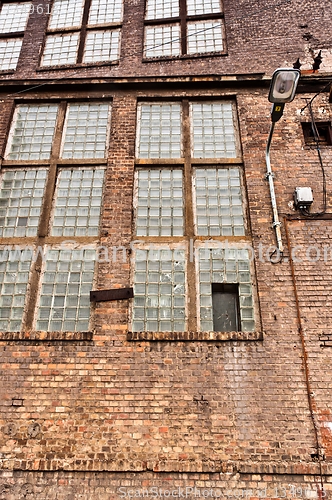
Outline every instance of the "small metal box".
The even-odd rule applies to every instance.
[[[313,201],[313,197],[312,190],[310,187],[296,187],[294,193],[294,198],[295,208],[309,208]]]

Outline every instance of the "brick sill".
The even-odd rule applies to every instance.
[[[263,332],[191,332],[185,331],[187,332],[128,332],[127,337],[127,341],[227,341],[231,340],[242,341],[248,341],[263,340]]]
[[[53,332],[38,331],[34,332],[0,332],[0,341],[64,341],[91,341],[93,336],[92,332]]]

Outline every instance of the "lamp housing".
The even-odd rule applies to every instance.
[[[279,68],[273,72],[268,99],[271,103],[287,103],[293,101],[295,94],[300,75],[300,71],[298,69],[284,68]]]

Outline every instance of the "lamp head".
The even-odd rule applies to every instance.
[[[268,98],[270,102],[275,103],[285,103],[290,102],[294,99],[297,86],[300,75],[300,71],[298,69],[282,68],[278,68],[273,74],[270,87],[269,96]]]

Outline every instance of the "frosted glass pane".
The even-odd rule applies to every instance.
[[[187,25],[187,34],[188,54],[202,53],[223,51],[223,43],[222,22],[220,19],[215,21],[209,21],[189,22]]]
[[[100,169],[86,169],[60,170],[57,180],[53,213],[52,228],[51,232],[52,236],[91,236],[98,235],[99,227],[100,210],[103,186],[104,170]]]
[[[147,0],[146,9],[146,19],[161,19],[175,17],[179,16],[179,0]]]
[[[157,57],[174,56],[180,55],[180,50],[181,46],[180,41],[180,24],[174,24],[172,25],[165,25],[149,27],[146,27],[145,32],[145,41],[144,56],[147,58]]]
[[[86,36],[85,49],[83,59],[83,61],[87,63],[91,62],[114,61],[118,60],[120,55],[119,46],[120,48],[120,30],[106,31],[102,31],[88,31]]]
[[[134,285],[135,297],[133,313],[133,331],[184,331],[185,327],[185,294],[184,273],[177,273],[179,266],[184,268],[185,264],[185,252],[181,250],[174,250],[167,249],[163,250],[145,250],[145,261],[147,269],[147,273],[140,273],[140,279],[145,278],[145,287],[141,288],[136,280]],[[143,261],[143,256],[142,251],[136,250],[136,266],[140,266]]]
[[[181,108],[179,104],[173,103],[157,103],[155,104],[142,104],[139,106],[138,121],[138,158],[181,158]]]
[[[88,23],[90,25],[94,25],[108,23],[117,22],[121,22],[122,20],[123,3],[122,0],[115,0],[111,1],[107,0],[92,0],[90,8]]]
[[[17,2],[13,3],[2,3],[0,14],[0,33],[13,33],[23,31],[25,30],[31,7],[32,3],[30,2]]]
[[[7,150],[6,157],[11,160],[33,160],[48,159],[50,156],[54,132],[58,109],[58,105],[52,105],[42,104],[38,105],[33,104],[29,105],[18,105],[15,112],[11,132],[11,139],[8,145]]]
[[[0,192],[0,236],[13,237],[35,236],[37,233],[37,229],[47,173],[47,169],[28,169],[26,170],[9,170],[2,173]]]
[[[22,39],[18,38],[19,39],[15,39],[4,40],[0,40],[0,70],[15,70],[17,65],[22,45]]]
[[[221,9],[220,0],[187,0],[187,14],[190,15],[201,15],[221,12]]]
[[[75,64],[76,62],[77,52],[79,40],[79,33],[73,33],[71,34],[64,34],[52,36],[51,35],[47,36],[42,60],[41,62],[41,66],[63,65],[68,64]]]
[[[199,102],[190,104],[192,124],[191,136],[192,134],[193,154],[194,158],[211,158],[236,157],[236,143],[235,132],[233,122],[233,114],[231,102],[206,102],[198,103]]]
[[[96,254],[94,250],[81,250],[50,250],[46,252],[46,259],[42,281],[41,296],[44,300],[40,300],[36,330],[59,331],[75,331],[88,330],[89,326],[90,307],[89,294],[92,287],[94,272],[93,268],[88,271],[84,264],[94,262]]]
[[[55,0],[53,4],[52,10],[49,23],[49,29],[57,29],[67,27],[80,27],[83,13],[83,8],[84,0]]]

